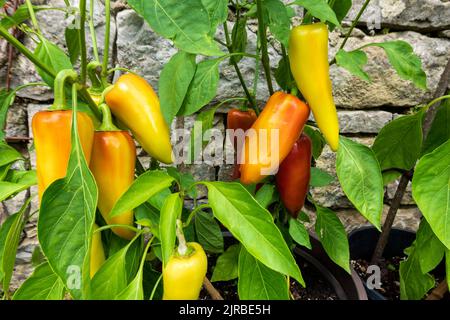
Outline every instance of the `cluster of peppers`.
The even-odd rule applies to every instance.
[[[161,112],[159,98],[145,79],[133,74],[125,74],[120,77],[115,84],[109,87],[100,96],[91,90],[91,97],[102,113],[102,123],[96,130],[90,117],[84,112],[77,111],[78,125],[77,129],[85,158],[95,179],[98,189],[98,208],[106,223],[112,225],[134,225],[134,216],[132,210],[111,218],[109,215],[116,202],[135,180],[136,146],[128,130],[120,130],[113,124],[112,113],[122,125],[127,127],[145,151],[153,158],[167,164],[173,163],[173,156],[169,130]],[[40,201],[46,188],[56,180],[65,177],[71,149],[71,135],[72,113],[65,101],[65,83],[68,79],[75,81],[78,75],[72,70],[62,70],[55,80],[55,102],[49,110],[36,112],[32,120],[32,128],[36,153],[39,197]],[[206,254],[198,243],[189,243],[186,252],[181,256],[177,250],[163,269],[165,299],[197,299],[206,273],[207,263]],[[96,232],[98,226],[94,224],[90,255],[90,277],[94,276],[106,259],[100,232]],[[135,236],[135,232],[125,227],[113,227],[112,231],[119,237],[129,240]]]
[[[310,178],[312,143],[309,137],[302,132],[312,110],[316,122],[331,149],[337,151],[339,144],[339,127],[337,113],[333,99],[331,82],[329,76],[328,51],[328,28],[323,22],[314,24],[297,26],[291,31],[289,43],[289,58],[291,70],[296,83],[307,103],[303,102],[294,95],[280,92],[275,92],[269,99],[261,114],[257,117],[253,110],[244,110],[234,109],[228,112],[227,123],[228,129],[240,129],[244,130],[253,129],[253,134],[246,135],[242,151],[241,165],[235,167],[233,178],[239,178],[242,184],[258,184],[267,176],[263,170],[274,157],[270,132],[274,129],[278,131],[278,148],[277,152],[279,166],[274,170],[276,183],[282,202],[291,215],[296,218],[304,203],[307,195]]]

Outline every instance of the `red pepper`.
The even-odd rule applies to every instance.
[[[251,127],[256,120],[257,116],[254,110],[250,109],[246,111],[241,110],[237,109],[231,109],[227,115],[227,129],[235,130],[242,129],[244,132],[251,128]],[[232,179],[234,180],[240,178],[240,173],[239,166],[235,164]],[[236,136],[235,135],[233,141],[234,148],[236,151],[238,145]]]
[[[303,133],[295,143],[288,155],[281,164],[278,172],[276,175],[276,183],[282,202],[286,208],[294,218],[297,218],[299,212],[303,206],[308,192],[308,188],[310,180],[310,175],[312,142],[308,136]]]

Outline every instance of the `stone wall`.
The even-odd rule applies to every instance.
[[[429,91],[419,90],[409,82],[401,80],[390,66],[382,49],[375,47],[365,49],[369,57],[369,62],[365,69],[372,79],[371,83],[364,82],[335,65],[331,67],[331,75],[342,134],[368,145],[372,144],[377,133],[384,125],[400,114],[406,114],[415,106],[429,100],[449,56],[450,48],[450,1],[444,0],[374,0],[349,39],[345,49],[356,48],[366,43],[398,39],[408,41],[421,58],[427,77]],[[170,42],[156,35],[141,18],[120,1],[114,1],[111,34],[111,63],[137,71],[141,74],[157,89],[159,75],[163,66],[176,51]],[[13,145],[22,151],[34,163],[29,122],[35,112],[48,106],[52,98],[51,91],[37,86],[20,92],[8,115],[7,135]],[[368,223],[354,210],[335,180],[330,186],[311,189],[314,198],[322,205],[333,208],[349,230]],[[33,250],[37,243],[36,230],[36,217],[27,224],[17,258],[17,268],[13,286],[17,286],[31,271],[30,263]],[[64,14],[57,11],[46,11],[37,13],[44,35],[59,45],[64,47]],[[214,102],[243,94],[242,90],[233,68],[224,61],[221,65],[219,88]],[[226,180],[230,178],[231,167],[217,163],[212,166],[204,164],[200,165],[184,166],[183,170],[192,172],[196,178],[210,180]],[[22,56],[17,56],[13,59],[12,76],[12,87],[39,79],[32,64]],[[420,215],[413,202],[410,190],[404,199],[396,221],[396,225],[413,229],[417,227]],[[344,21],[342,32],[335,29],[330,35],[330,59],[334,56],[346,30],[364,1],[353,0],[355,7]],[[336,176],[334,168],[335,156],[326,146],[323,154],[317,162],[317,166]],[[13,200],[4,202],[0,208],[0,223],[8,215],[17,211],[25,195],[21,194]],[[239,64],[248,86],[253,86],[255,68],[253,59],[243,58]],[[95,24],[99,43],[103,43],[104,31],[103,6],[98,2],[96,6]],[[7,54],[5,43],[0,44],[0,80],[3,87],[6,79]],[[261,69],[257,89],[258,104],[263,105],[269,96]],[[248,26],[248,52],[253,53],[256,47],[256,23]],[[280,57],[280,48],[270,40],[269,51],[272,69],[276,66]],[[215,119],[216,128],[224,130],[225,113],[231,105],[220,109]],[[395,190],[397,181],[387,186],[385,213]],[[35,0],[34,3],[64,6],[63,0]],[[27,38],[21,38],[28,47],[33,48],[34,42]],[[178,120],[178,125],[183,122],[192,123],[193,117]],[[382,29],[369,30],[374,23]],[[36,210],[38,204],[34,200],[32,211]],[[233,23],[233,18],[230,14],[229,28]],[[142,160],[148,163],[148,158],[142,155]],[[199,197],[205,197],[205,193],[201,191]],[[223,32],[219,31],[218,37],[223,37]],[[36,190],[32,189],[32,194],[36,195]]]

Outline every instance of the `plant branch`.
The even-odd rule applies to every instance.
[[[268,53],[267,42],[266,27],[264,23],[263,15],[262,0],[257,0],[256,3],[257,7],[258,29],[259,36],[261,43],[262,58],[262,62],[265,73],[267,83],[270,95],[274,93],[271,77],[270,69],[270,65]]]
[[[80,24],[79,35],[81,58],[81,70],[80,75],[81,83],[84,87],[86,85],[87,73],[87,52],[85,34],[86,9],[86,0],[80,0],[79,6],[80,14]]]
[[[217,289],[215,289],[215,288],[207,277],[205,277],[203,283],[203,285],[206,290],[209,294],[213,300],[224,300],[224,299],[221,295]]]
[[[360,19],[363,13],[369,4],[371,0],[366,0],[353,21],[351,26],[346,35],[338,51],[341,49],[343,49],[349,38],[353,30],[356,26]]]
[[[26,0],[26,3],[29,13],[33,26],[35,30],[38,35],[42,35],[34,10],[32,5],[31,0]]]
[[[102,76],[103,80],[105,80],[108,74],[107,69],[108,71],[109,51],[110,38],[111,18],[111,11],[110,0],[105,0],[105,35],[104,44],[103,59],[102,72]]]
[[[248,100],[252,106],[255,110],[256,112],[257,107],[256,103],[253,98],[249,91],[245,82],[242,74],[237,63],[234,59],[229,59],[232,64],[235,70],[240,82],[243,89]],[[233,52],[231,41],[227,24],[225,21],[223,25],[224,28],[226,43],[227,48],[230,54],[234,53]]]
[[[402,174],[401,178],[394,197],[392,201],[384,224],[374,252],[371,261],[372,264],[377,264],[383,253],[388,241],[390,232],[398,210],[407,187],[408,183],[412,176],[412,170]],[[430,130],[440,103],[439,101],[429,107],[426,113],[422,128],[423,137],[423,141],[425,141]],[[444,94],[448,86],[450,78],[450,58],[441,76],[436,90],[434,94],[434,101]]]
[[[446,278],[439,283],[437,287],[433,289],[433,291],[429,294],[425,300],[440,300],[444,298],[445,293],[449,291],[448,283]]]

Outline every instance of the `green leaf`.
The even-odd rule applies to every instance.
[[[164,266],[168,261],[171,256],[175,246],[176,234],[176,220],[180,217],[182,209],[183,204],[181,199],[179,193],[175,193],[168,196],[161,210],[159,228],[159,238],[161,242],[162,255]]]
[[[23,159],[21,154],[14,148],[10,146],[6,143],[0,141],[0,166],[3,166],[11,163],[17,160],[22,159]]]
[[[400,78],[413,82],[415,86],[423,90],[427,90],[427,77],[422,68],[420,57],[415,54],[410,44],[404,41],[398,40],[394,41],[390,41],[381,43],[371,43],[364,46],[376,46],[384,49],[388,57],[390,63],[396,71]]]
[[[335,180],[334,177],[329,174],[323,170],[320,169],[315,167],[311,167],[311,173],[310,186],[313,187],[321,187],[326,186],[330,184]]]
[[[323,22],[328,21],[337,26],[341,26],[337,18],[335,13],[328,4],[327,0],[295,0],[294,3],[307,9],[311,15],[319,19]]]
[[[132,210],[148,200],[155,195],[164,189],[170,187],[174,179],[168,175],[165,171],[159,170],[154,170],[152,171],[148,171],[138,177],[116,203],[110,213],[110,217],[118,216],[124,212]]]
[[[371,81],[369,75],[362,69],[367,63],[367,57],[366,53],[361,50],[356,50],[348,52],[342,49],[340,49],[336,55],[335,60],[336,58],[336,63],[340,66],[344,68],[352,74],[370,83]]]
[[[268,18],[268,25],[271,32],[277,40],[279,40],[285,47],[289,47],[288,46],[290,31],[290,19],[287,12],[286,7],[282,1],[278,0],[263,0],[262,4]]]
[[[412,182],[412,194],[414,199],[423,215],[429,224],[434,233],[447,248],[450,248],[450,156],[450,139],[432,152],[422,157],[419,161],[416,167]]]
[[[89,279],[90,244],[92,231],[95,217],[98,194],[97,186],[86,162],[78,135],[77,126],[77,112],[73,112],[71,135],[71,148],[66,177],[55,181],[47,188],[42,197],[38,225],[38,236],[41,247],[52,269],[67,285],[72,296],[77,299],[85,295],[87,283]],[[81,279],[77,276],[81,275]]]
[[[1,166],[0,169],[0,181],[6,180],[5,179],[10,169],[12,164],[6,164],[8,165]]]
[[[231,52],[240,52],[242,53],[246,51],[247,43],[248,39],[247,38],[247,18],[244,17],[237,20],[233,26],[231,36],[232,49]],[[230,59],[233,62],[238,62],[244,57],[241,55],[231,56]]]
[[[317,214],[317,218],[315,226],[315,230],[328,256],[338,265],[350,274],[349,247],[347,236],[345,229],[341,222],[334,212],[327,208],[321,207],[316,205]]]
[[[268,268],[253,257],[245,248],[241,248],[239,256],[239,265],[238,292],[240,300],[288,300],[289,298],[287,283],[285,276],[273,270]]]
[[[446,250],[445,257],[445,261],[447,280],[448,285],[450,288],[450,250]]]
[[[65,54],[63,50],[45,38],[41,37],[39,42],[34,52],[36,58],[44,64],[52,71],[56,74],[60,71],[66,69],[71,69],[73,68],[69,57]],[[36,66],[38,73],[42,78],[44,82],[48,84],[52,88],[54,84],[54,78],[38,67]]]
[[[208,139],[205,134],[209,129],[213,128],[214,122],[214,116],[217,110],[217,106],[204,110],[198,113],[191,132],[190,137],[190,144],[188,158],[193,163],[202,157],[202,148],[208,144],[208,141],[203,141]],[[192,190],[196,191],[195,189]]]
[[[143,300],[144,298],[143,283],[143,271],[139,270],[138,274],[136,276],[130,284],[118,294],[115,298],[115,300]]]
[[[422,123],[423,113],[419,112],[420,113],[400,117],[392,121],[382,128],[377,137],[372,147],[372,148],[376,155],[382,170],[391,169],[397,169],[410,170],[415,164],[420,155],[420,153],[422,146]]]
[[[450,139],[450,99],[445,99],[439,107],[437,111],[430,130],[425,141],[424,142],[422,150],[422,155],[429,153]]]
[[[338,21],[340,22],[344,19],[351,8],[352,6],[352,0],[336,0],[333,5],[332,8],[336,15]],[[330,24],[330,31],[334,31],[334,26]]]
[[[37,184],[37,177],[35,171],[26,171],[20,172],[21,174],[15,174],[19,172],[19,171],[14,170],[10,170],[7,174],[5,178],[6,181],[0,181],[0,201],[2,201],[17,193],[27,189],[32,186]]]
[[[213,210],[215,216],[233,235],[245,247],[248,252],[268,267],[281,273],[291,276],[302,284],[304,284],[299,268],[284,240],[282,234],[274,223],[271,214],[261,206],[241,184],[237,183],[215,182],[204,182],[208,189],[209,203]]]
[[[64,284],[60,278],[55,274],[47,262],[37,266],[33,273],[21,286],[15,293],[12,300],[62,300],[64,296],[65,290]]]
[[[220,227],[216,221],[213,216],[205,212],[200,211],[196,214],[195,219],[195,227],[197,238],[200,244],[201,244],[205,251],[213,253],[222,253],[224,250],[224,245],[223,236]]]
[[[424,296],[430,289],[434,287],[435,281],[433,277],[429,274],[424,274],[421,269],[420,262],[415,245],[412,246],[406,250],[408,257],[405,261],[400,262],[400,267],[399,271],[400,277],[400,300],[421,300]]]
[[[317,160],[320,156],[326,143],[324,138],[320,131],[310,126],[306,125],[304,128],[304,133],[309,136],[312,141],[312,151],[314,159]]]
[[[226,21],[228,16],[228,0],[202,0],[203,5],[208,10],[209,20],[211,28],[211,33],[210,31],[211,36],[214,36],[218,25],[219,25]]]
[[[65,40],[69,55],[70,60],[73,65],[77,60],[80,55],[81,51],[79,32],[79,30],[74,28],[66,28],[65,31]]]
[[[188,194],[191,198],[195,199],[197,197],[197,193],[196,189],[194,185],[195,184],[195,180],[191,172],[182,173],[175,168],[173,167],[168,167],[167,170],[168,174],[177,180],[184,192]]]
[[[215,97],[219,81],[219,70],[218,66],[221,61],[220,59],[213,59],[200,62],[197,67],[194,77],[190,85],[187,96],[179,113],[181,115],[190,115],[196,112],[211,101]]]
[[[274,76],[276,81],[281,88],[286,91],[290,91],[291,89],[296,87],[296,86],[290,67],[289,57],[286,55],[279,60],[277,68],[275,69]]]
[[[5,135],[5,131],[4,131],[6,126],[7,116],[9,108],[14,102],[15,97],[16,95],[16,91],[12,90],[13,91],[8,91],[4,88],[0,89],[0,141],[4,139]],[[2,152],[1,151],[0,154],[0,158],[2,154]]]
[[[227,250],[218,257],[216,264],[213,270],[213,273],[211,278],[211,282],[222,281],[227,281],[235,279],[238,277],[238,261],[239,257],[240,249],[241,248],[239,244],[235,244],[230,246]]]
[[[420,224],[419,228],[416,234],[415,244],[418,256],[419,264],[423,274],[427,273],[435,269],[444,257],[445,251],[445,247],[434,234],[429,225],[424,218]]]
[[[352,203],[362,215],[378,229],[380,230],[381,226],[381,218],[383,207],[383,200],[384,190],[383,181],[379,164],[373,151],[368,147],[344,137],[340,137],[340,146],[337,153],[336,166],[337,175],[343,190],[346,195]]]
[[[126,246],[108,258],[94,276],[91,283],[91,294],[90,299],[99,300],[112,300],[121,293],[127,286],[127,279],[126,258],[128,250],[134,241],[132,241]]]
[[[201,0],[180,1],[174,0],[127,0],[128,4],[149,23],[150,27],[157,33],[168,39],[172,40],[175,46],[184,51],[195,54],[200,54],[210,56],[219,56],[223,54],[218,47],[210,33],[211,31],[211,24],[209,14]]]
[[[172,121],[179,111],[182,105],[189,88],[189,86],[194,76],[196,68],[195,55],[180,51],[179,51],[165,64],[163,69],[161,72],[159,82],[158,91],[160,98],[163,102],[161,105],[161,110],[166,121],[170,125]]]
[[[309,249],[312,249],[310,241],[309,234],[306,228],[302,223],[295,219],[291,218],[289,220],[289,233],[290,235],[296,243]]]
[[[147,202],[145,202],[137,207],[134,212],[137,224],[143,225],[149,227],[152,233],[157,237],[159,237],[159,225],[160,215],[159,210],[157,210],[151,205]]]
[[[383,178],[383,182],[384,186],[386,186],[400,177],[402,173],[398,171],[393,169],[388,169],[390,170],[383,171],[382,174]]]
[[[17,9],[11,16],[6,16],[2,19],[0,21],[0,27],[2,27],[6,29],[9,29],[15,26],[17,26],[25,22],[30,19],[29,11],[27,5],[25,4],[21,4]],[[33,11],[37,12],[45,10],[52,10],[53,8],[49,6],[33,6]],[[4,5],[0,5],[1,8]]]
[[[270,205],[276,201],[275,192],[275,186],[270,184],[264,184],[256,193],[255,198],[260,205],[264,208],[267,209]]]

